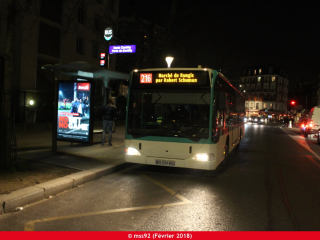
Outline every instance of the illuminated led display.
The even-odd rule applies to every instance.
[[[194,71],[174,70],[160,71],[154,70],[156,71],[150,71],[146,72],[140,71],[133,71],[132,85],[138,88],[142,88],[146,86],[153,88],[160,88],[168,86],[177,87],[181,87],[185,86],[187,88],[191,86],[195,86],[208,87],[210,86],[210,82],[209,75],[207,71]]]
[[[198,79],[195,77],[194,73],[158,73],[156,77],[155,82],[157,84],[162,84],[179,83],[198,83]]]
[[[61,81],[59,84],[58,98],[57,131],[57,140],[76,142],[89,142],[90,138],[90,123],[91,99],[91,90],[92,84],[89,82],[80,82],[76,81],[72,82],[65,82]]]
[[[152,73],[141,73],[140,76],[140,82],[141,84],[148,83],[152,83]]]
[[[109,46],[109,52],[110,54],[125,53],[135,53],[136,51],[136,45],[111,45],[113,46]]]

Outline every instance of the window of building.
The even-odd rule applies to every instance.
[[[99,58],[100,57],[99,52],[99,45],[95,43],[93,43],[92,46],[92,57],[97,58]]]
[[[270,104],[270,109],[274,108],[273,107],[273,104],[271,102]]]
[[[101,29],[101,21],[99,16],[95,16],[94,21],[94,26],[93,26],[95,31],[100,31]]]
[[[254,94],[251,95],[251,100],[254,100]]]
[[[256,109],[259,109],[259,103],[256,103]]]
[[[246,86],[246,90],[249,91],[250,89],[250,85],[248,83]]]
[[[259,74],[263,73],[262,72],[262,69],[259,69]]]
[[[264,92],[268,92],[269,90],[269,84],[267,83],[265,84],[264,85]]]
[[[246,78],[246,83],[249,83],[250,79],[251,78]]]
[[[59,29],[42,22],[40,22],[39,25],[39,30],[38,47],[38,51],[39,53],[58,58],[60,57],[60,40],[61,42],[60,36],[61,30]]]
[[[80,54],[84,55],[84,39],[79,37],[77,39],[76,52]]]
[[[82,24],[85,24],[85,11],[83,7],[80,7],[78,10],[78,22]]]
[[[272,77],[272,82],[275,82],[276,78],[277,77]]]
[[[264,99],[262,100],[267,101],[268,99],[267,98],[267,94],[264,94]]]
[[[258,77],[257,80],[258,83],[262,82],[261,81],[261,77]]]
[[[56,23],[61,23],[62,15],[62,0],[41,0],[40,12],[40,16],[46,19],[48,19]]]
[[[256,88],[256,91],[261,91],[261,87],[259,83]]]
[[[264,77],[264,82],[267,83],[268,83],[269,79],[269,77],[267,76]]]
[[[270,87],[270,91],[273,92],[275,92],[275,84],[273,82]]]
[[[251,78],[251,83],[255,83],[255,78]]]
[[[257,94],[257,100],[260,100],[260,94]]]
[[[250,103],[250,108],[253,109],[253,103]]]
[[[274,94],[271,94],[270,96],[270,100],[272,101],[276,100],[274,98]]]
[[[255,87],[253,83],[251,86],[251,92],[254,92],[255,91]]]
[[[256,75],[256,70],[254,70],[254,75]]]
[[[244,107],[248,108],[248,102],[244,103],[247,105]]]

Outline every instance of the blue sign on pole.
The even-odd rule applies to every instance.
[[[112,45],[110,46],[109,47],[109,54],[126,53],[135,53],[136,51],[136,45]]]

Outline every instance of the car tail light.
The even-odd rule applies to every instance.
[[[304,123],[303,125],[302,123],[301,127],[305,127]]]
[[[311,129],[313,127],[313,123],[310,123],[309,126]]]

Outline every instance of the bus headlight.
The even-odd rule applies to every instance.
[[[213,161],[215,157],[216,156],[212,153],[209,154],[205,153],[198,153],[200,154],[196,154],[193,158],[193,160],[202,161]]]
[[[131,147],[127,147],[129,148],[126,148],[126,155],[130,155],[139,156],[141,155],[139,151],[136,149]]]

